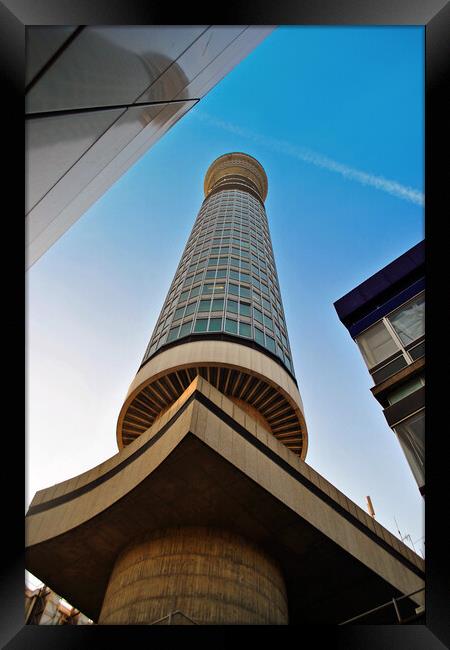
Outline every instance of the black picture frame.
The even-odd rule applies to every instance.
[[[46,648],[105,647],[112,644],[153,643],[173,641],[229,645],[236,638],[245,643],[256,643],[261,632],[269,643],[295,630],[272,628],[187,629],[180,638],[180,628],[138,627],[67,626],[57,627],[25,626],[23,622],[24,558],[24,525],[20,499],[24,492],[24,462],[26,448],[21,425],[21,413],[25,410],[22,390],[25,355],[25,275],[24,230],[19,197],[23,196],[24,161],[23,150],[23,99],[25,56],[25,28],[30,25],[171,24],[186,24],[325,25],[423,25],[425,29],[426,73],[425,126],[425,226],[427,265],[427,333],[427,352],[428,362],[426,396],[433,407],[427,409],[427,470],[426,523],[427,545],[426,576],[426,626],[357,626],[310,628],[314,646],[367,649],[375,648],[438,649],[450,644],[448,557],[446,526],[446,456],[440,446],[445,436],[443,413],[444,399],[439,399],[439,389],[444,390],[440,369],[446,367],[442,346],[437,350],[438,342],[444,340],[444,326],[434,316],[439,294],[438,281],[445,271],[445,239],[438,233],[445,220],[450,184],[445,160],[448,155],[447,143],[449,107],[445,100],[445,87],[450,65],[450,4],[443,0],[300,0],[294,3],[283,0],[273,3],[256,1],[239,5],[232,2],[214,6],[214,11],[197,11],[187,2],[175,10],[167,4],[135,0],[2,0],[0,4],[0,60],[2,68],[4,157],[7,161],[4,173],[3,198],[11,197],[10,207],[3,213],[4,243],[2,260],[6,265],[3,272],[6,334],[3,356],[8,352],[11,360],[3,367],[17,404],[5,396],[3,412],[4,461],[10,471],[2,495],[2,578],[0,582],[0,640],[6,648]],[[296,643],[309,645],[302,630]],[[6,134],[12,134],[12,145],[5,145]],[[14,192],[10,184],[14,178],[18,183]]]

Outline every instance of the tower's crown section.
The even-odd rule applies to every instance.
[[[248,184],[258,195],[260,199],[264,202],[266,198],[268,189],[268,180],[264,169],[260,163],[254,158],[246,154],[239,152],[233,152],[221,156],[214,161],[206,172],[204,183],[204,192],[206,197],[215,190],[222,189],[226,189],[230,184],[239,183]]]

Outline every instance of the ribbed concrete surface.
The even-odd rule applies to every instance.
[[[175,376],[188,372],[191,376],[185,378],[184,389],[197,374],[202,375],[223,394],[241,399],[254,406],[267,421],[273,434],[304,460],[307,454],[308,438],[301,397],[298,388],[287,371],[279,364],[262,352],[234,342],[213,340],[198,340],[177,345],[163,350],[142,366],[133,380],[119,415],[116,432],[119,449],[127,445],[153,424],[156,415],[176,400],[181,395],[167,385],[163,387],[154,383],[168,379],[171,383]],[[228,373],[240,373],[242,384],[234,384],[229,374],[222,388],[218,373],[224,370]],[[215,380],[209,381],[209,369],[214,369]],[[252,378],[260,384],[253,387],[246,381]],[[155,395],[152,387],[156,387],[160,397],[155,400]],[[163,401],[161,391],[165,391],[165,397]],[[166,405],[160,405],[165,399]]]
[[[226,531],[201,527],[179,527],[157,531],[127,547],[117,560],[110,579],[99,620],[99,624],[150,624],[178,609],[199,624],[288,624],[287,600],[283,577],[275,563],[261,550],[241,537]]]

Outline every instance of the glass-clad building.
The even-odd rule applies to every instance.
[[[372,393],[381,405],[387,422],[396,434],[421,494],[425,495],[425,242],[422,241],[338,300],[334,305],[339,317],[357,344],[374,382]]]
[[[216,160],[207,172],[205,186],[206,195],[189,238],[150,342],[143,359],[143,364],[163,346],[186,337],[220,332],[252,341],[278,357],[289,371],[293,373],[292,358],[264,201],[267,190],[267,180],[262,166],[250,156],[245,157],[263,177],[266,186],[260,187],[249,178],[240,177],[237,173],[215,182],[214,172],[226,162],[242,162],[243,154],[227,154]]]

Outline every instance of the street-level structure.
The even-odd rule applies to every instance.
[[[296,380],[264,202],[268,191],[267,175],[259,162],[247,154],[235,152],[218,157],[207,170],[204,183],[205,197],[148,346],[119,414],[117,426],[118,453],[88,472],[36,493],[27,514],[26,568],[99,624],[154,624],[162,620],[187,620],[199,624],[265,624],[340,623],[402,596],[402,616],[411,616],[424,601],[424,561],[305,463],[308,436],[301,397]],[[377,609],[369,622],[397,622],[395,610]]]
[[[25,624],[30,625],[87,625],[92,624],[92,621],[67,603],[64,603],[60,596],[44,585],[33,590],[26,586],[25,589]]]

